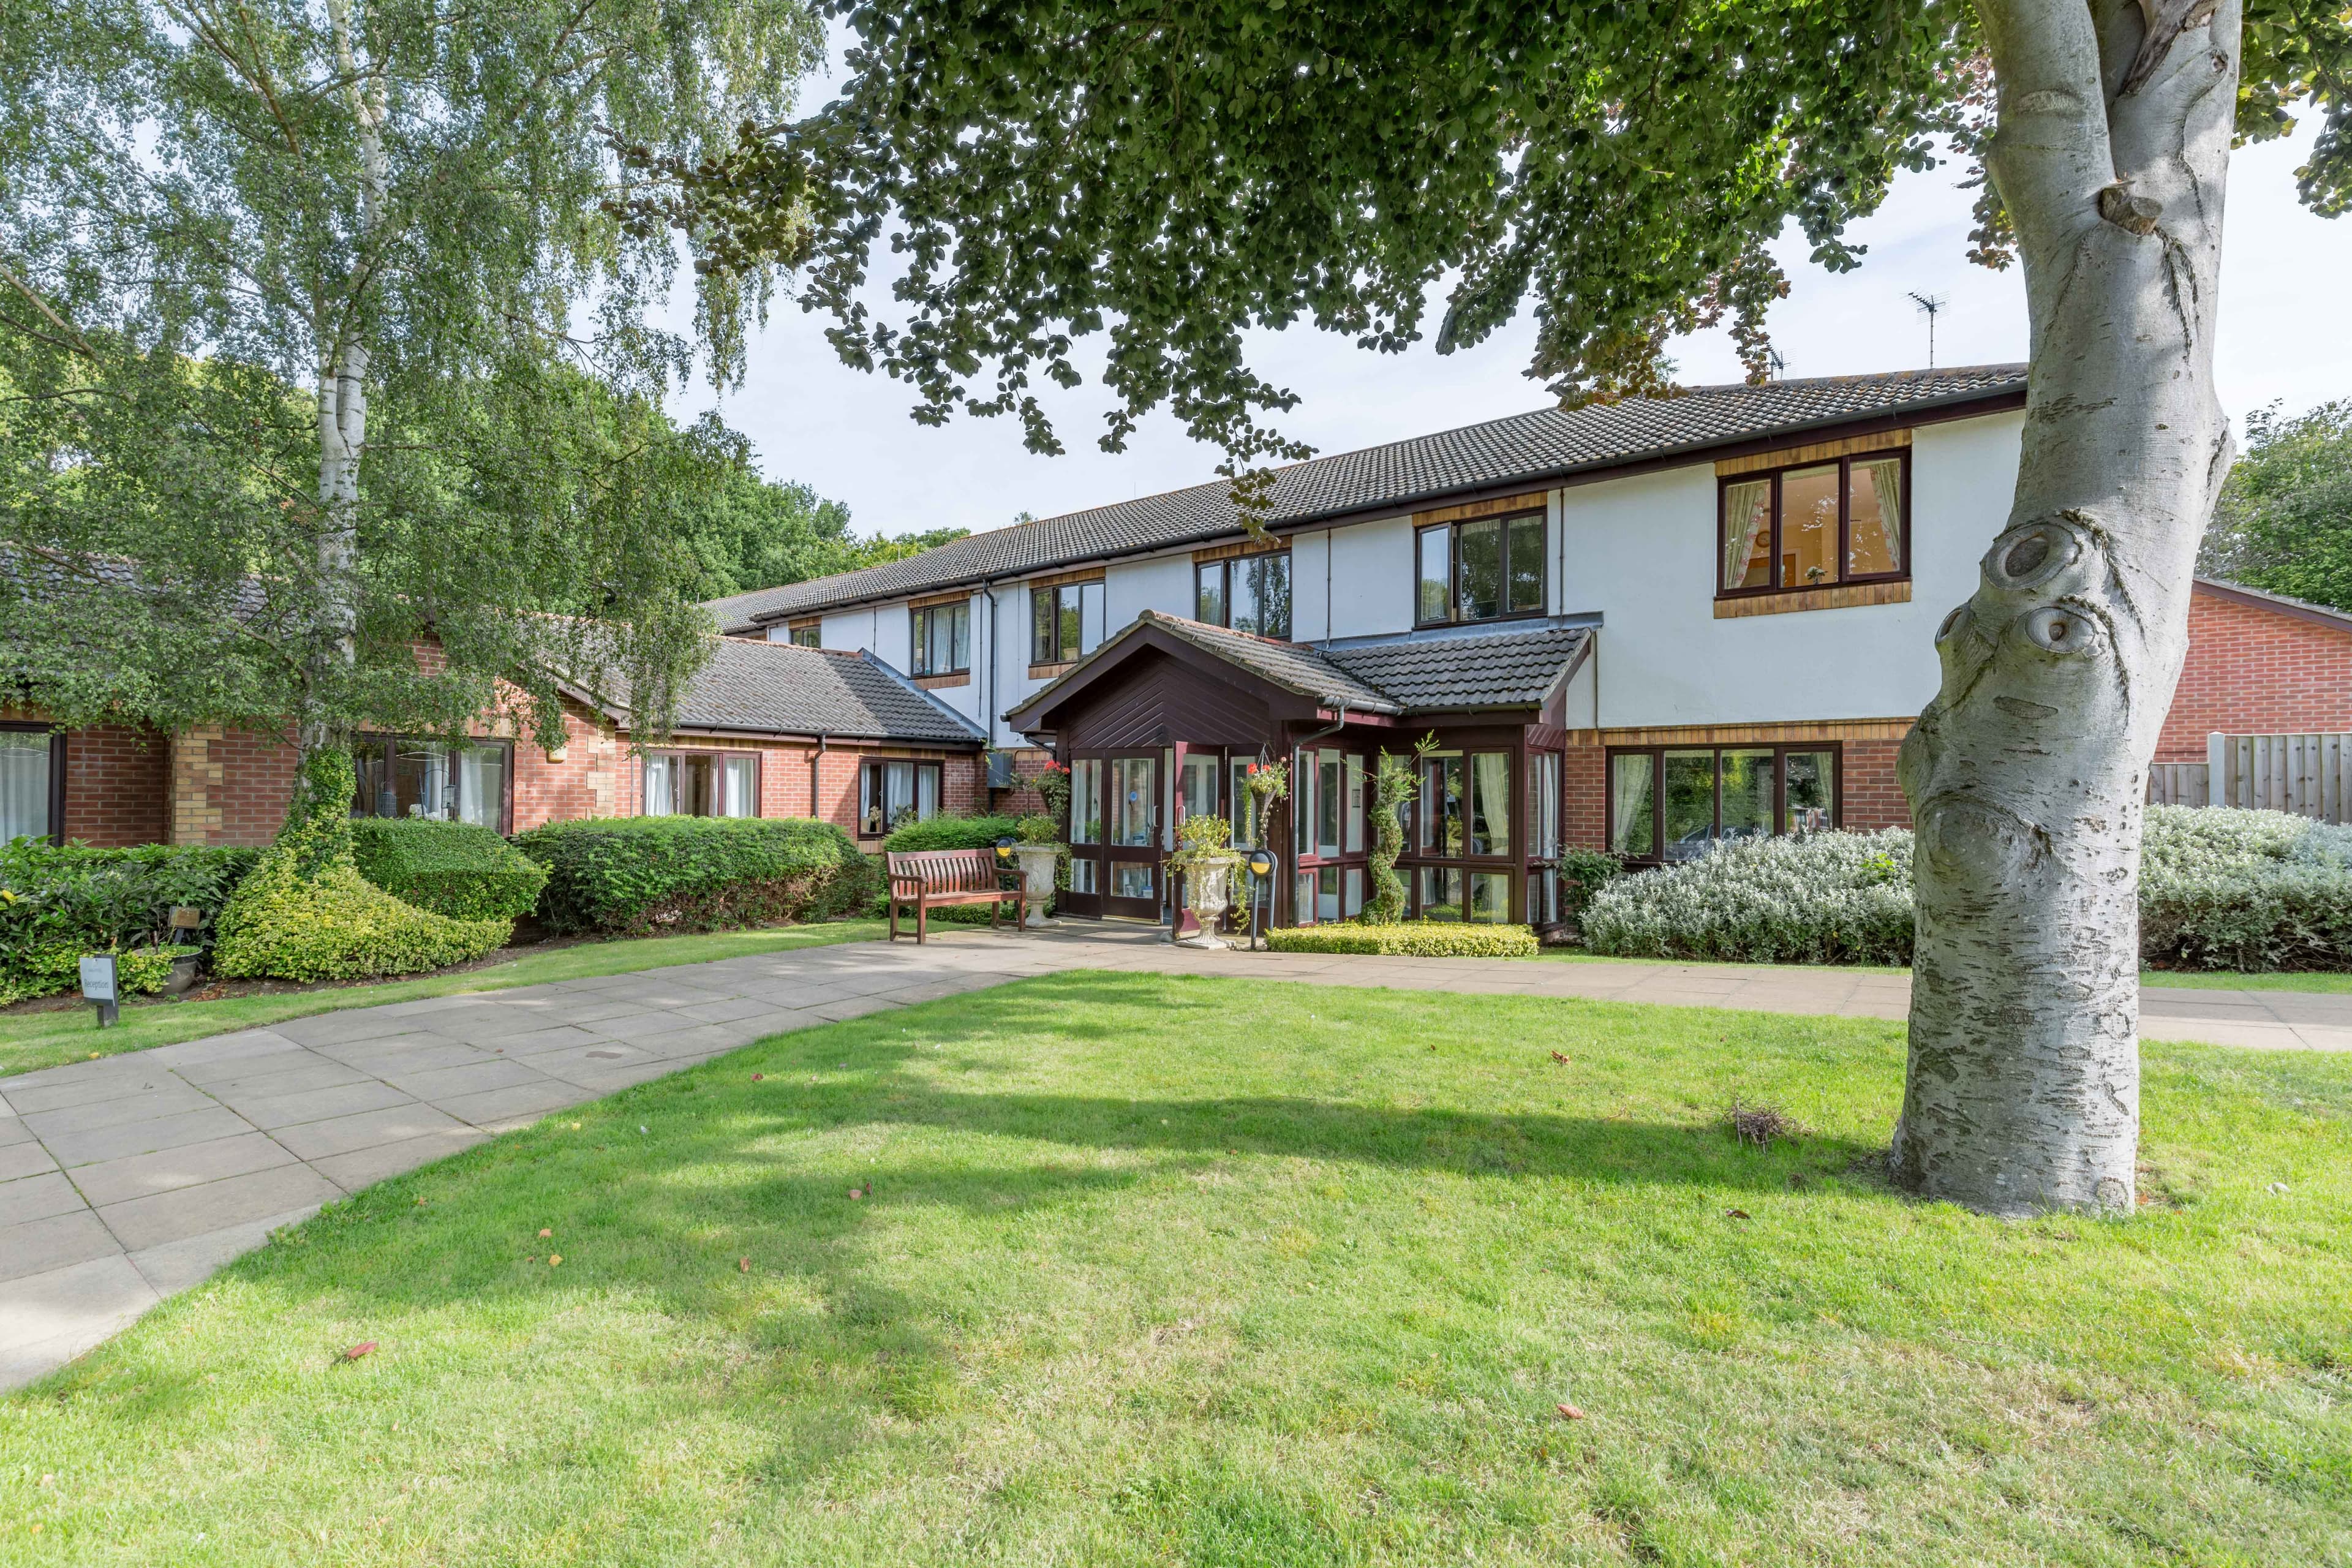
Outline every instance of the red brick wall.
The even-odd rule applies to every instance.
[[[2201,589],[2190,597],[2189,649],[2174,702],[2160,735],[2158,761],[2203,761],[2209,732],[2248,733],[2352,731],[2352,631],[2315,623],[2279,609],[2252,605]]]
[[[66,738],[66,778],[63,832],[67,838],[99,847],[119,847],[156,842],[164,837],[168,822],[170,750],[168,738],[160,733],[116,725],[69,731]]]
[[[1603,851],[1607,847],[1605,754],[1601,745],[1589,743],[1578,744],[1573,737],[1564,755],[1563,784],[1565,797],[1562,819],[1564,843],[1572,847]]]
[[[298,757],[291,742],[218,726],[196,726],[177,734],[171,743],[169,819],[166,835],[172,842],[247,846],[269,843],[280,827],[291,795]]]
[[[1911,826],[1908,805],[1896,778],[1896,760],[1901,743],[1899,740],[1849,740],[1843,743],[1843,779],[1841,826],[1857,832]]]
[[[1044,815],[1047,809],[1045,800],[1034,781],[1054,763],[1053,754],[1044,748],[1024,748],[1012,752],[1013,774],[1017,782],[1011,787],[987,791],[988,804],[979,809],[1008,816]]]

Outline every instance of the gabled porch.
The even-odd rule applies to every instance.
[[[1009,713],[1006,721],[1072,770],[1070,913],[1087,917],[1168,921],[1180,904],[1164,864],[1179,822],[1196,814],[1224,816],[1239,847],[1269,848],[1278,859],[1272,885],[1238,889],[1236,896],[1259,900],[1269,926],[1352,918],[1369,900],[1373,774],[1381,752],[1408,753],[1427,735],[1436,737],[1405,814],[1405,851],[1398,861],[1412,918],[1546,925],[1557,921],[1566,685],[1592,648],[1593,626],[1549,624],[1499,635],[1395,639],[1320,647],[1268,639],[1150,611]],[[1251,769],[1281,761],[1291,764],[1290,796],[1255,821],[1245,781]]]

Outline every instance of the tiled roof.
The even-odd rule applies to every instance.
[[[1276,470],[1266,521],[1277,526],[1500,485],[1528,482],[1855,419],[1914,412],[2023,391],[2025,366],[2007,364],[1699,388],[1674,399],[1635,399],[1569,410],[1549,408],[1358,451],[1313,459]],[[734,630],[831,606],[909,595],[1229,535],[1241,528],[1226,481],[1219,481],[970,536],[897,562],[711,602],[725,628]]]
[[[926,744],[977,744],[985,738],[978,727],[869,655],[824,651],[783,644],[720,637],[681,698],[674,722],[683,728],[877,740]]]
[[[1562,671],[1579,657],[1591,634],[1589,627],[1550,627],[1477,637],[1449,637],[1386,642],[1323,650],[1321,657],[1397,700],[1406,712],[1446,709],[1528,706],[1541,703]]]
[[[1255,637],[1148,609],[1139,617],[1051,684],[1015,705],[1014,712],[1039,708],[1055,689],[1108,656],[1143,627],[1155,627],[1283,689],[1360,714],[1407,716],[1415,712],[1538,705],[1554,682],[1579,657],[1592,634],[1589,626],[1548,626],[1474,637],[1444,636],[1328,649]]]
[[[2200,576],[2194,580],[2197,585],[2242,601],[2269,605],[2307,619],[2320,620],[2352,628],[2352,615],[2342,609],[2223,579]]]

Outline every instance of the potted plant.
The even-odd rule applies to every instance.
[[[1179,848],[1168,858],[1169,868],[1184,875],[1187,905],[1197,922],[1197,931],[1177,936],[1178,943],[1191,947],[1222,949],[1229,945],[1217,932],[1217,928],[1231,902],[1232,875],[1243,858],[1231,847],[1231,826],[1222,816],[1202,814],[1187,816],[1178,829]]]
[[[1055,889],[1058,868],[1069,852],[1067,844],[1060,841],[1059,827],[1054,817],[1035,814],[1021,818],[1014,826],[1019,842],[1013,850],[1022,868],[1026,904],[1024,927],[1042,928],[1054,923],[1045,911]]]

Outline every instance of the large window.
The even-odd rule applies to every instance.
[[[480,742],[452,746],[441,742],[367,735],[353,745],[357,778],[352,815],[461,821],[505,833],[510,825],[511,744],[504,742]]]
[[[970,601],[965,600],[912,610],[911,615],[911,673],[919,676],[950,675],[970,672]]]
[[[1287,551],[1196,564],[1196,620],[1241,632],[1287,640],[1291,627],[1291,556]]]
[[[879,837],[912,822],[929,820],[939,814],[941,770],[938,763],[879,760],[864,763],[860,773],[859,832],[866,837]]]
[[[1512,859],[1515,848],[1516,807],[1509,752],[1446,751],[1424,757],[1415,811],[1417,825],[1411,849],[1419,865],[1413,874],[1414,901],[1422,919],[1501,923],[1510,919],[1514,869],[1479,863]]]
[[[1650,862],[1692,859],[1720,840],[1832,828],[1839,820],[1839,750],[1834,744],[1615,750],[1608,757],[1610,849],[1629,860]]]
[[[1546,523],[1541,511],[1512,517],[1482,519],[1420,529],[1416,537],[1417,589],[1416,621],[1422,625],[1482,621],[1542,613],[1545,603],[1546,566]]]
[[[0,726],[0,844],[17,837],[56,838],[60,831],[64,751],[63,737],[39,726]]]
[[[789,629],[789,638],[793,645],[814,648],[822,647],[821,623],[816,621],[793,624]]]
[[[1032,591],[1033,641],[1031,661],[1034,666],[1071,662],[1091,650],[1101,641],[1104,612],[1104,583],[1099,581],[1036,588]]]
[[[643,815],[750,817],[758,816],[759,758],[754,753],[655,752],[646,758]]]
[[[1825,588],[1845,584],[1898,579],[1908,574],[1908,452],[1899,448],[1725,479],[1719,486],[1719,594],[1724,595]]]

